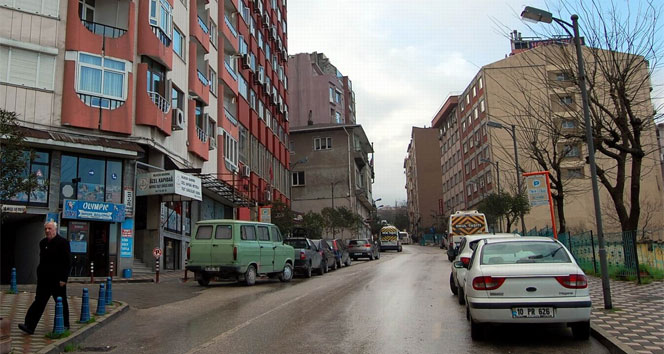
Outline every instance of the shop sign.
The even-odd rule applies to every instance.
[[[25,214],[27,211],[27,207],[23,205],[2,205],[1,209],[3,213],[8,213]]]
[[[124,193],[124,199],[123,197],[125,208],[125,217],[131,217],[133,216],[134,196],[134,192],[132,187],[125,187],[123,191]]]
[[[97,202],[78,200],[71,200],[65,199],[63,203],[63,218],[67,219],[90,220],[114,222],[121,222],[125,220],[125,205],[105,202]]]
[[[159,195],[164,195],[173,194],[182,196],[201,201],[202,199],[202,191],[200,178],[175,170],[170,171],[156,172],[137,175],[137,187],[136,196]]]
[[[133,258],[133,229],[134,219],[128,218],[122,223],[121,230],[121,243],[120,258]]]

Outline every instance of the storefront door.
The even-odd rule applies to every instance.
[[[171,270],[175,270],[181,268],[179,267],[180,263],[181,241],[164,237],[164,244],[165,247],[164,252],[164,269]]]
[[[104,222],[90,222],[90,243],[89,256],[92,261],[94,261],[94,276],[108,276],[108,255],[109,239],[108,235],[109,231],[109,224]]]

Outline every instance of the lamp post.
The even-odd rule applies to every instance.
[[[522,194],[522,189],[520,171],[520,167],[518,158],[518,154],[516,132],[516,128],[514,124],[510,125],[511,129],[510,129],[498,122],[492,121],[487,121],[487,126],[495,128],[501,128],[507,131],[510,135],[512,137],[514,153],[516,174],[517,188],[518,195]],[[521,228],[521,232],[525,235],[526,229],[523,212],[520,213]]]
[[[594,140],[593,136],[589,110],[588,95],[586,85],[586,79],[579,33],[578,19],[578,15],[574,14],[571,17],[572,23],[553,17],[551,13],[543,10],[526,6],[521,14],[523,19],[539,22],[550,23],[554,21],[558,24],[573,38],[576,49],[578,72],[578,81],[582,96],[582,101],[584,118],[586,141],[588,148],[588,157],[591,173],[591,178],[596,224],[598,235],[600,266],[602,277],[603,294],[605,309],[612,309],[612,304],[608,274],[608,268],[602,223],[595,157]],[[574,34],[570,33],[569,28],[571,28]]]

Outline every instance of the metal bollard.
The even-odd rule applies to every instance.
[[[111,306],[113,305],[112,296],[112,279],[113,278],[109,277],[107,279],[106,291],[106,295],[105,299],[106,305]]]
[[[17,288],[16,271],[16,268],[12,268],[11,272],[10,289],[9,293],[13,294],[17,294],[18,293]]]
[[[87,323],[90,319],[89,294],[89,293],[87,288],[83,288],[82,298],[81,313],[81,314],[79,322],[82,323]]]
[[[65,330],[64,327],[64,319],[63,312],[62,297],[57,297],[56,301],[55,316],[54,321],[53,334],[58,335],[63,334]]]
[[[97,307],[96,315],[101,316],[101,315],[105,315],[106,311],[105,306],[105,286],[102,282],[100,285],[99,292]]]
[[[159,275],[160,271],[159,270],[160,266],[160,262],[158,258],[156,261],[156,283],[159,283]]]
[[[92,260],[90,263],[90,275],[91,279],[90,282],[94,284],[94,263]]]
[[[186,282],[188,279],[188,271],[187,269],[188,261],[186,258],[184,261],[184,279],[182,279]]]
[[[110,261],[109,277],[112,279],[113,278],[114,270],[114,262],[112,261]]]

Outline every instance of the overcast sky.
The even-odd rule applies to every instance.
[[[433,117],[449,94],[462,91],[482,66],[504,58],[510,52],[509,31],[516,29],[528,37],[528,28],[518,17],[524,5],[547,8],[543,0],[481,0],[461,1],[439,0],[288,0],[288,53],[324,52],[341,73],[351,79],[356,96],[357,122],[363,126],[375,149],[375,181],[373,187],[374,199],[383,198],[378,204],[392,205],[397,201],[406,201],[404,163],[412,127],[430,126]]]

